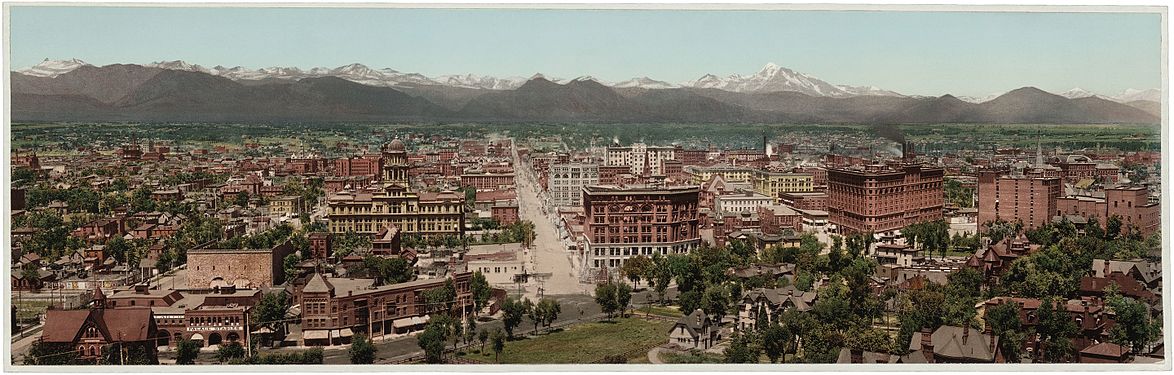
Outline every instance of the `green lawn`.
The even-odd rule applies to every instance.
[[[607,356],[623,355],[631,362],[640,361],[640,357],[646,357],[648,350],[666,342],[672,323],[660,321],[652,321],[636,318],[617,319],[613,322],[595,322],[572,325],[565,330],[530,338],[507,342],[500,358],[502,364],[582,364],[593,363]],[[494,356],[492,350],[488,350],[485,354],[462,354],[463,358],[494,364]]]
[[[652,306],[649,311],[649,307],[643,307],[635,310],[634,314],[638,315],[642,315],[649,312],[653,315],[656,315],[674,318],[678,318],[684,315],[679,310],[676,306]]]

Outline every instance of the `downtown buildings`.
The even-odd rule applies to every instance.
[[[650,256],[654,254],[684,254],[700,246],[698,203],[699,188],[695,186],[683,187],[632,186],[624,187],[604,185],[584,187],[583,194],[586,246],[585,268],[615,270],[628,258],[638,255]]]
[[[1049,223],[1053,215],[1057,214],[1057,201],[1063,190],[1061,178],[1051,178],[1002,175],[998,172],[984,171],[979,174],[978,185],[978,222],[980,231],[984,231],[989,227],[985,224],[998,221],[1015,222],[1022,222],[1025,229],[1034,229]]]
[[[836,225],[839,233],[873,233],[889,236],[910,224],[942,218],[944,202],[943,191],[944,172],[942,168],[905,163],[890,165],[871,165],[828,169],[828,180],[829,185],[827,204],[830,222]]]

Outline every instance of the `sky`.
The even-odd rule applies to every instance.
[[[335,67],[351,63],[427,75],[464,74],[528,77],[536,73],[565,78],[589,75],[609,82],[641,76],[677,83],[710,74],[753,74],[770,62],[837,84],[875,86],[911,95],[983,96],[1029,85],[1056,93],[1076,87],[1111,96],[1129,88],[1161,88],[1161,13],[1050,13],[974,12],[588,10],[453,9],[52,7],[10,6],[10,68],[25,68],[46,59],[78,58],[95,65],[181,60],[210,67],[217,65],[257,68],[273,66]]]

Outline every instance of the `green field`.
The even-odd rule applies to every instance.
[[[661,321],[653,321],[636,318],[624,318],[609,322],[595,322],[572,325],[565,330],[530,338],[507,342],[500,358],[500,363],[511,364],[579,364],[594,363],[607,356],[623,356],[631,362],[639,362],[641,357],[646,358],[648,350],[659,345],[666,343],[672,323]],[[486,354],[462,354],[462,358],[494,364],[494,353],[488,349]]]

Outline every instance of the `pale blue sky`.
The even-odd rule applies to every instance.
[[[1024,13],[804,11],[634,11],[467,9],[145,8],[81,7],[33,7],[12,5],[11,10],[11,67],[24,68],[45,59],[79,58],[96,65],[180,59],[200,65],[331,67],[357,62],[373,67],[433,75],[470,73],[499,76],[529,76],[536,72],[568,78],[586,74],[614,82],[640,75],[676,83],[709,74],[754,73],[769,61],[837,84],[872,85],[908,94],[937,95],[947,93],[978,96],[1030,85],[1056,92],[1078,87],[1104,94],[1116,94],[1127,88],[1157,88],[1161,86],[1161,15],[1157,13]]]

